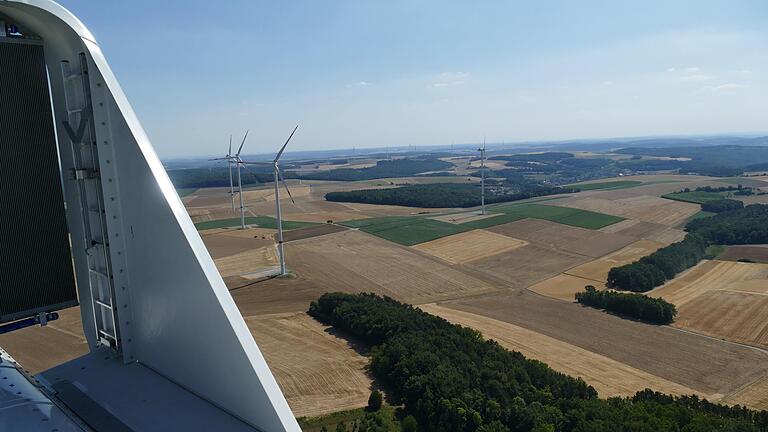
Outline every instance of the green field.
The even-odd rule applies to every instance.
[[[196,223],[195,226],[199,231],[220,228],[235,227],[240,226],[240,218],[230,218],[228,219],[223,219]],[[264,216],[258,216],[254,217],[245,217],[245,225],[255,225],[262,228],[276,229],[277,227],[275,218]],[[289,221],[283,220],[282,226],[284,230],[290,230],[317,225],[317,223],[307,222]]]
[[[727,247],[728,246],[722,245],[711,245],[706,248],[705,253],[705,258],[710,259],[715,259],[720,255],[726,251]]]
[[[723,177],[725,178],[721,178],[715,179],[715,181],[732,185],[737,185],[741,184],[752,183],[756,181],[757,180],[749,178],[741,177]]]
[[[409,246],[429,241],[470,230],[475,228],[435,220],[417,216],[386,217],[344,222],[339,224],[349,227],[358,229],[396,243]]]
[[[570,187],[577,188],[583,191],[605,189],[610,190],[627,188],[634,187],[644,184],[640,181],[626,180],[618,180],[620,181],[615,181],[592,183],[578,183],[574,184],[566,185],[566,187]]]
[[[502,206],[494,207],[491,211],[504,213],[510,217],[525,218],[536,218],[578,227],[590,229],[598,229],[624,220],[624,218],[590,211],[572,208],[538,204],[516,204]]]
[[[523,203],[519,204],[507,204],[491,207],[489,212],[498,214],[492,217],[459,224],[453,224],[432,219],[422,216],[400,216],[386,217],[340,222],[340,224],[352,228],[357,228],[363,231],[402,245],[410,246],[470,230],[486,228],[527,218],[541,219],[572,226],[590,229],[598,229],[625,220],[620,217],[578,209],[548,205]]]
[[[717,201],[724,198],[724,194],[717,192],[695,191],[688,192],[679,192],[663,195],[662,198],[691,203],[700,204],[712,201]]]
[[[180,188],[176,190],[179,197],[184,197],[190,195],[198,190],[198,188]]]

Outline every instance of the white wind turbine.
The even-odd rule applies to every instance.
[[[484,215],[486,214],[485,203],[485,164],[484,166],[486,148],[485,137],[481,148],[477,148],[480,153],[481,161],[481,165],[480,169],[481,173],[481,214]]]
[[[280,198],[280,191],[279,184],[281,182],[291,200],[295,205],[295,202],[279,167],[279,161],[285,149],[295,133],[299,126],[297,125],[291,133],[277,154],[272,163],[254,162],[246,162],[238,159],[241,164],[264,166],[272,166],[273,170],[274,178],[277,229],[278,239],[278,252],[280,263],[280,275],[286,275],[285,259],[283,238],[282,221]]]
[[[235,211],[234,192],[232,169],[234,159],[232,153],[232,135],[230,135],[228,152],[225,157],[220,158],[208,159],[211,161],[227,160],[228,171],[229,173],[230,193],[231,203],[233,212]]]

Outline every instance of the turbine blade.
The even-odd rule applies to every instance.
[[[292,138],[297,129],[298,129],[299,125],[297,125],[291,133],[290,135],[280,150],[277,154],[274,160],[274,163],[278,163],[277,162],[280,158],[289,142]]]
[[[232,152],[232,136],[230,133],[229,142],[229,148],[227,156],[231,156]]]
[[[239,157],[249,132],[249,130],[247,130],[244,136],[240,146],[236,155],[238,157]]]
[[[281,182],[289,196],[293,204],[295,205],[295,201],[286,183],[282,172],[279,168],[280,167],[274,166],[277,171]]]

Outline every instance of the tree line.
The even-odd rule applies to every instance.
[[[637,292],[645,292],[663,284],[667,280],[671,279],[680,272],[697,264],[705,255],[705,251],[708,246],[716,244],[726,245],[749,244],[760,244],[768,242],[768,205],[756,204],[745,207],[721,212],[711,217],[693,220],[686,224],[687,235],[684,240],[659,249],[653,253],[632,263],[612,268],[608,275],[608,285],[614,288]]]
[[[672,323],[677,313],[676,306],[660,298],[654,298],[639,294],[622,293],[610,290],[602,291],[597,290],[594,286],[587,285],[585,291],[574,294],[576,301],[581,304],[637,319],[641,321],[653,324],[663,325]]]
[[[427,208],[459,207],[463,208],[481,205],[481,190],[480,185],[473,183],[469,184],[453,183],[435,183],[433,184],[417,184],[385,189],[368,189],[327,193],[324,198],[328,201],[347,202],[386,205],[392,205]],[[554,194],[565,193],[573,190],[556,187],[527,184],[521,186],[490,182],[486,186],[486,195],[485,200],[486,204],[513,201]]]
[[[478,331],[456,325],[390,298],[369,294],[327,293],[311,304],[309,314],[319,320],[363,341],[371,347],[369,371],[392,391],[392,397],[403,404],[406,413],[414,417],[421,431],[460,432],[513,432],[534,431],[593,432],[626,431],[658,432],[741,431],[768,431],[768,413],[713,404],[694,396],[674,397],[646,390],[630,398],[598,399],[596,390],[582,380],[552,370],[545,363],[527,358],[520,353],[507,350],[494,341],[486,341]]]

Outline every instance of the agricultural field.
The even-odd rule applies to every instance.
[[[455,264],[465,263],[492,256],[524,246],[529,243],[525,241],[483,230],[473,230],[462,233],[419,244],[413,247],[416,249]]]
[[[365,232],[399,244],[409,246],[431,241],[439,238],[463,232],[469,229],[460,225],[452,224],[424,217],[416,217],[403,216],[399,217],[387,217],[341,222],[344,226],[358,229]]]
[[[738,245],[736,246],[727,246],[724,252],[717,256],[718,260],[732,261],[747,260],[759,263],[768,263],[768,245],[751,245],[747,246],[743,245]]]
[[[582,378],[596,389],[601,397],[624,397],[633,395],[639,389],[648,387],[660,391],[677,395],[697,394],[701,396],[709,396],[690,388],[627,365],[603,355],[597,354],[574,345],[510,323],[463,311],[433,304],[418,306],[422,310],[441,317],[453,323],[473,328],[481,332],[485,338],[496,341],[507,349],[518,351],[527,357],[543,361],[559,372]]]
[[[677,306],[678,314],[674,326],[745,344],[768,348],[768,269],[768,264],[748,263],[714,260],[705,260],[648,294],[652,296],[663,298]]]
[[[642,185],[644,182],[633,180],[615,180],[617,181],[596,182],[578,183],[566,185],[566,187],[578,188],[582,191],[595,190],[611,190],[628,188]]]
[[[360,292],[373,292],[413,304],[418,304],[472,295],[497,290],[497,286],[482,275],[463,271],[418,251],[354,230],[289,242],[285,245],[286,255],[293,277],[270,279],[249,287],[232,291],[232,295],[244,315],[305,311],[311,302],[327,291]]]
[[[716,401],[740,391],[768,375],[768,353],[664,326],[655,326],[628,320],[575,304],[548,298],[524,291],[500,292],[443,302],[438,302],[439,306],[473,314],[516,326],[582,349],[694,391]],[[590,361],[584,361],[579,368],[588,373],[593,373]],[[556,360],[548,357],[539,359],[548,362]]]
[[[269,365],[295,416],[314,416],[364,406],[367,402],[372,383],[365,370],[368,360],[359,352],[361,348],[346,339],[339,337],[328,331],[328,327],[321,324],[302,312],[283,314],[245,317],[246,322]]]
[[[195,224],[196,228],[201,231],[212,229],[220,228],[239,227],[241,224],[241,220],[238,216],[237,218],[220,219],[211,221],[199,222]],[[246,226],[254,226],[269,229],[276,229],[277,227],[276,219],[268,216],[246,216],[244,221]],[[289,230],[307,227],[315,224],[311,222],[302,222],[286,220],[283,220],[282,225],[284,230]]]
[[[517,221],[492,227],[487,230],[496,233],[519,239],[554,250],[560,250],[565,252],[590,258],[596,258],[621,248],[635,241],[633,237],[624,235],[563,225],[545,220],[535,219],[523,219]]]
[[[583,197],[577,197],[557,203],[564,206],[619,216],[624,218],[670,226],[675,226],[685,221],[700,210],[700,205],[669,200],[654,196],[637,196],[619,199],[607,199],[602,194]]]

